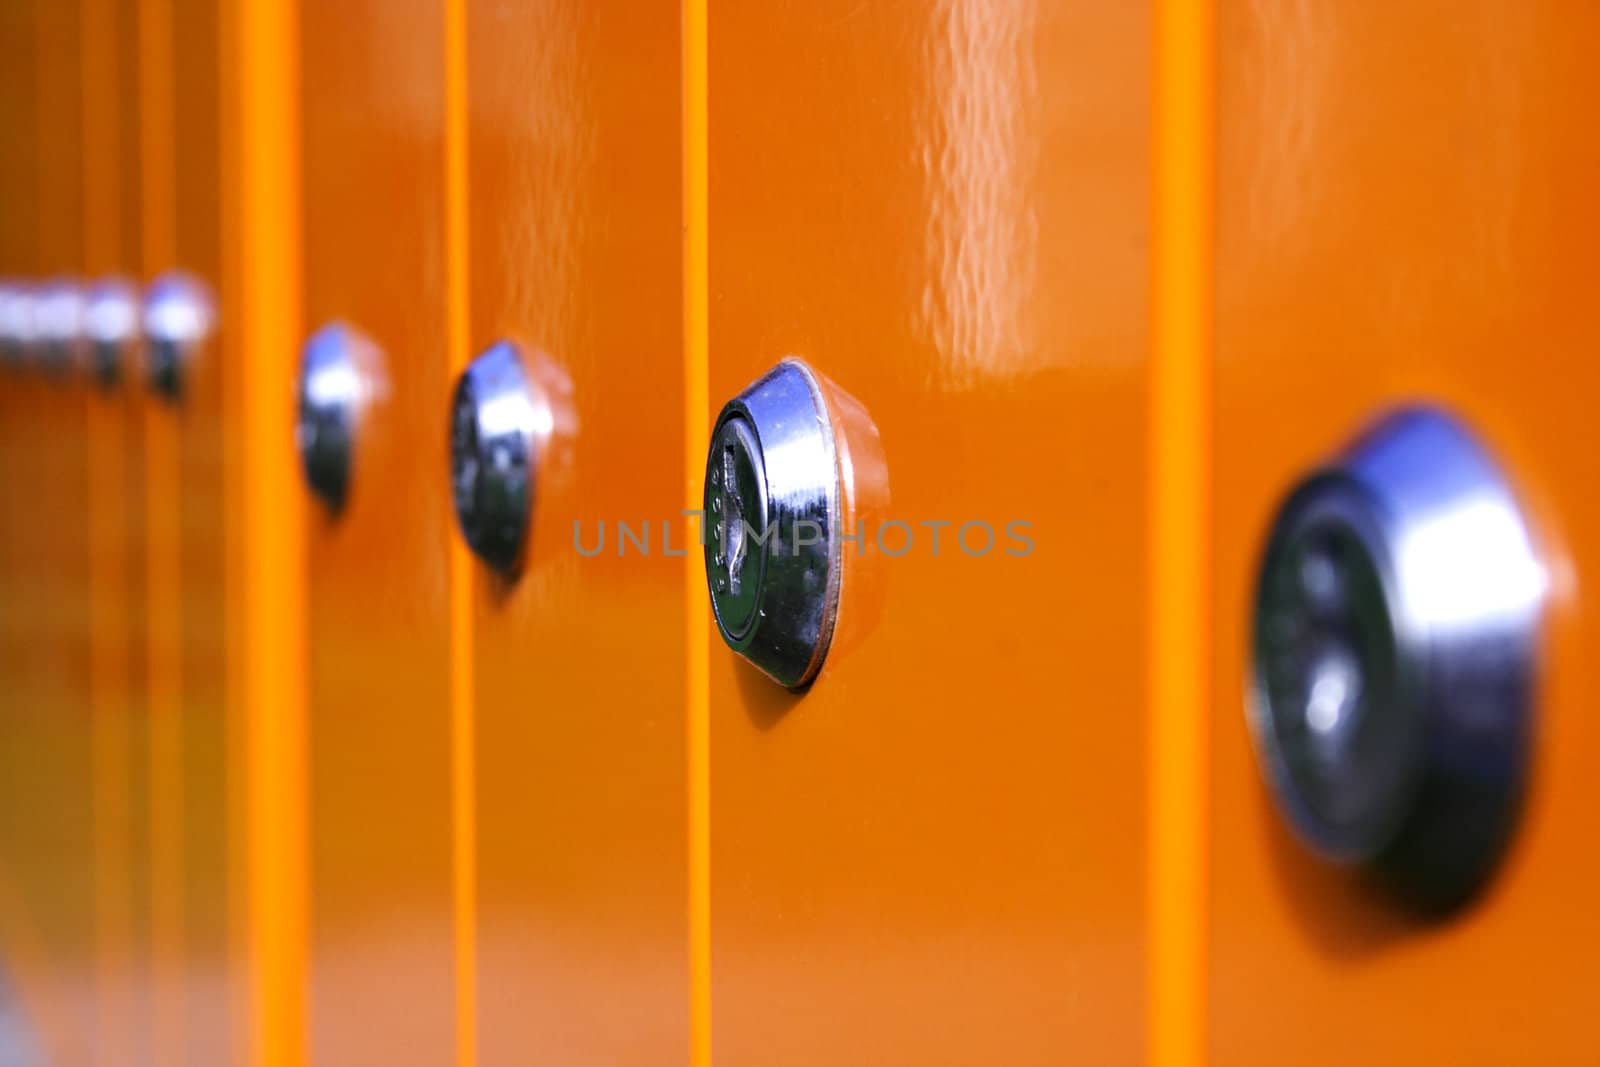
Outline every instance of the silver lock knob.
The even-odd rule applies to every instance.
[[[131,282],[121,278],[110,278],[94,283],[87,292],[84,313],[84,329],[88,340],[91,371],[101,385],[111,387],[119,382],[138,340],[140,311],[137,291]]]
[[[713,612],[725,643],[783,686],[800,689],[816,678],[832,640],[840,588],[840,471],[833,429],[820,385],[806,364],[793,359],[783,361],[724,406],[714,429],[705,478],[703,543]]]
[[[170,399],[181,397],[190,367],[210,336],[214,326],[215,312],[210,293],[199,280],[181,272],[169,272],[152,283],[146,294],[143,317],[143,329],[147,346],[147,374],[150,384],[160,393]]]
[[[513,577],[521,568],[535,491],[537,407],[526,367],[516,346],[502,340],[483,352],[464,370],[454,393],[451,427],[451,473],[455,513],[464,538],[475,553],[502,576]]]
[[[299,389],[296,437],[305,476],[311,490],[334,515],[343,510],[350,490],[354,449],[360,422],[374,391],[382,385],[381,356],[376,346],[358,331],[339,322],[322,328],[308,340],[303,349]]]
[[[1546,576],[1512,492],[1497,465],[1466,429],[1442,411],[1413,407],[1385,418],[1341,456],[1303,481],[1280,507],[1264,554],[1256,593],[1251,723],[1266,776],[1293,830],[1315,851],[1336,864],[1373,869],[1407,901],[1431,909],[1450,908],[1466,899],[1486,879],[1509,836],[1526,778],[1537,636]]]
[[[34,319],[38,355],[44,370],[53,375],[66,375],[79,367],[85,340],[84,327],[85,298],[81,287],[75,281],[60,279],[42,285],[35,294]]]
[[[8,365],[20,367],[32,358],[37,339],[36,320],[36,297],[27,285],[12,283],[0,284],[0,355]]]

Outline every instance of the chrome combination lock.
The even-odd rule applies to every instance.
[[[82,289],[77,282],[67,279],[59,279],[41,286],[36,293],[34,309],[38,358],[43,369],[53,376],[64,377],[79,369],[83,363],[85,298]]]
[[[364,413],[383,388],[382,356],[376,345],[356,329],[342,323],[333,323],[316,332],[303,346],[296,429],[296,439],[307,484],[332,515],[342,512],[350,491],[356,442]]]
[[[779,684],[797,690],[815,680],[832,640],[840,590],[840,471],[834,434],[820,383],[804,363],[792,359],[781,362],[724,406],[715,426],[706,466],[702,538],[713,613],[724,641]]]
[[[452,405],[450,453],[452,493],[456,517],[464,538],[475,554],[503,577],[514,578],[521,569],[533,503],[537,462],[536,403],[533,388],[521,354],[513,344],[502,340],[483,352],[465,369],[457,384]]]
[[[1537,636],[1547,579],[1520,509],[1499,467],[1467,430],[1439,409],[1412,408],[1391,415],[1292,491],[1276,517],[1261,565],[1255,603],[1253,696],[1249,717],[1266,777],[1290,825],[1308,846],[1334,864],[1371,869],[1407,902],[1429,910],[1449,909],[1469,898],[1491,872],[1512,830],[1528,770]]]
[[[0,283],[0,357],[7,366],[20,367],[32,359],[37,339],[36,322],[37,299],[31,287],[22,284]]]
[[[175,401],[181,398],[192,366],[210,337],[215,322],[215,309],[210,293],[200,281],[182,272],[169,272],[155,280],[146,292],[142,326],[147,356],[146,372],[150,385],[162,396]]]
[[[122,278],[107,278],[88,287],[85,299],[84,329],[89,345],[90,370],[95,380],[103,387],[110,388],[119,384],[126,369],[133,363],[140,338],[139,322],[140,308],[138,291],[134,283]]]

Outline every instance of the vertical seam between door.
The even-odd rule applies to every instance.
[[[176,413],[167,405],[146,401],[144,409],[145,469],[146,670],[149,786],[151,1037],[155,1055],[179,1062],[182,1039],[183,869],[182,666],[181,662],[182,598],[178,424]],[[141,269],[146,279],[174,266],[177,242],[174,24],[171,0],[139,0],[140,70]]]
[[[706,0],[683,0],[683,132],[684,462],[685,508],[700,508],[705,457],[709,443],[708,234],[708,33]],[[689,1060],[692,1067],[707,1067],[711,1062],[711,949],[709,653],[709,603],[699,588],[703,581],[703,554],[690,551],[684,560],[685,679],[687,814],[687,878],[690,1038]]]
[[[94,909],[93,913],[95,1062],[111,1063],[128,1053],[133,1039],[126,1010],[133,938],[129,901],[131,842],[127,813],[130,805],[129,644],[126,478],[121,438],[120,397],[92,388],[85,397],[87,437],[86,541],[89,553],[90,627],[90,706]],[[115,5],[107,0],[81,0],[79,53],[84,233],[82,252],[85,281],[122,267],[119,131],[120,121],[116,106],[119,79]]]
[[[450,706],[453,904],[455,975],[456,1061],[459,1067],[475,1067],[477,1060],[476,975],[476,816],[474,631],[472,569],[467,547],[459,537],[448,538],[450,658]],[[444,0],[446,280],[447,288],[447,375],[452,384],[467,366],[470,343],[469,207],[467,34],[465,0]]]
[[[244,534],[243,581],[244,667],[247,781],[249,951],[252,1061],[262,1067],[293,1067],[306,1059],[307,919],[308,908],[305,650],[305,538],[303,501],[297,481],[286,390],[293,381],[300,326],[300,223],[298,11],[292,0],[244,0],[238,24],[240,237],[242,391],[239,408],[242,417]]]
[[[1158,0],[1154,8],[1152,122],[1152,353],[1150,371],[1149,765],[1148,770],[1149,867],[1148,1055],[1154,1067],[1196,1067],[1206,1060],[1206,969],[1208,781],[1210,513],[1214,50],[1212,0]]]

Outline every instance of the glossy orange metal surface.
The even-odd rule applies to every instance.
[[[229,513],[235,520],[227,551],[233,593],[230,691],[234,696],[241,788],[235,855],[242,857],[243,889],[229,896],[243,920],[232,924],[240,952],[236,974],[246,996],[233,1000],[248,1037],[233,1047],[240,1060],[265,1067],[292,1067],[305,1061],[308,1043],[306,990],[309,934],[306,673],[306,510],[286,409],[293,391],[302,334],[301,161],[298,6],[263,0],[241,0],[222,11],[225,127],[233,133],[223,144],[227,185],[224,191],[225,313],[234,328],[233,384],[224,395],[232,436]]]
[[[685,928],[684,573],[682,558],[664,555],[662,522],[671,519],[674,551],[683,551],[681,254],[679,8],[668,4],[608,8],[578,3],[511,5],[484,1],[466,8],[471,346],[475,352],[503,336],[544,357],[569,378],[576,430],[549,450],[542,465],[526,572],[510,587],[473,566],[475,613],[478,1054],[481,1063],[568,1062],[671,1064],[688,1058],[688,1006]],[[617,521],[651,527],[651,553],[618,555]],[[592,547],[600,520],[608,525],[605,551],[585,558],[574,549],[575,521]],[[447,408],[440,397],[438,433],[444,434]]]
[[[171,405],[159,402],[141,380],[144,458],[144,572],[146,593],[145,668],[147,686],[149,915],[148,930],[151,1047],[154,1055],[177,1058],[183,1045],[183,775],[181,771],[182,733],[182,545],[179,490],[178,415]],[[178,42],[169,0],[141,0],[138,8],[139,192],[141,247],[139,281],[146,284],[175,264],[178,208],[174,50]]]
[[[1600,20],[1577,5],[1268,5],[1228,2],[1218,12],[1215,676],[1210,987],[1211,1058],[1217,1063],[1582,1063],[1592,1059],[1590,976],[1600,929],[1600,866],[1590,845],[1600,749],[1587,674],[1600,656],[1600,631],[1583,605],[1583,576],[1600,564],[1592,395],[1600,384],[1592,281],[1600,218],[1593,196],[1600,160],[1589,114],[1600,80],[1593,58]],[[1289,837],[1260,780],[1245,728],[1243,678],[1256,554],[1279,497],[1297,476],[1390,403],[1417,397],[1443,402],[1474,426],[1504,462],[1539,531],[1554,574],[1531,793],[1518,837],[1498,877],[1464,913],[1436,922],[1406,917],[1360,881],[1317,864]]]
[[[95,994],[93,760],[87,484],[86,411],[82,397],[66,379],[34,370],[17,387],[17,432],[22,444],[17,518],[13,526],[13,591],[6,599],[15,613],[12,646],[18,665],[8,689],[7,751],[11,832],[7,868],[20,947],[15,978],[34,1011],[42,1053],[63,1062],[88,1062],[93,1051]],[[32,82],[20,95],[34,106],[32,150],[21,164],[34,170],[31,194],[23,205],[34,232],[30,280],[75,276],[84,267],[81,14],[75,5],[26,4]]]
[[[64,736],[50,724],[63,707],[45,674],[55,666],[40,650],[59,636],[59,619],[38,610],[41,599],[55,593],[63,575],[51,565],[47,524],[60,514],[60,497],[46,488],[51,459],[41,453],[39,433],[60,415],[45,406],[52,394],[26,370],[10,369],[4,382],[5,446],[4,566],[8,594],[0,601],[5,662],[4,723],[13,742],[4,747],[0,812],[5,861],[0,867],[0,934],[9,1009],[36,1053],[61,1057],[85,1052],[81,1026],[87,1021],[88,937],[64,946],[65,927],[88,920],[87,911],[57,908],[50,880],[83,875],[69,869],[76,856],[56,851],[53,833],[72,830],[83,809],[68,807],[60,816],[36,820],[34,812],[54,799],[51,793],[64,770],[60,758]],[[77,250],[69,245],[48,258],[44,250],[62,221],[42,218],[44,183],[66,166],[47,131],[43,59],[71,45],[52,34],[49,51],[41,46],[46,28],[35,3],[6,5],[0,13],[3,47],[17,58],[11,71],[17,90],[0,95],[5,115],[3,185],[4,275],[21,282],[39,278],[45,265]],[[62,834],[68,847],[87,845],[87,835]],[[60,75],[51,76],[54,97],[60,97]]]
[[[1137,1062],[1142,1040],[1144,981],[1144,477],[1150,22],[1139,6],[950,3],[928,5],[714,3],[710,8],[710,387],[718,404],[786,354],[800,355],[858,400],[876,422],[888,471],[888,518],[911,524],[912,548],[897,558],[847,546],[839,625],[855,639],[838,641],[812,690],[797,698],[778,689],[714,640],[711,650],[711,911],[714,1056],[721,1062],[769,1064]],[[989,522],[997,543],[981,558],[958,549],[961,524]],[[1033,552],[1007,556],[1009,522],[1028,522]],[[883,544],[896,553],[906,533],[890,527]],[[946,521],[935,557],[930,522]]]
[[[477,985],[476,694],[473,655],[474,589],[472,556],[463,539],[452,537],[447,550],[450,754],[452,875],[452,911],[454,950],[455,1061],[458,1067],[476,1067],[478,1062]],[[471,339],[468,233],[470,224],[468,201],[467,12],[465,0],[443,0],[443,42],[444,272],[446,299],[446,364],[452,384],[469,363]]]
[[[307,584],[311,935],[310,1060],[331,1065],[450,1063],[454,1041],[447,555],[453,535],[443,430],[448,389],[443,271],[443,53],[436,34],[443,18],[439,0],[307,7],[301,21],[305,321],[308,333],[337,320],[365,334],[384,354],[354,447],[350,495],[341,514],[311,503]]]
[[[33,273],[36,238],[33,214],[36,177],[31,163],[37,135],[35,101],[29,92],[0,94],[0,126],[7,134],[0,142],[0,223],[0,276],[13,283]],[[20,876],[12,861],[19,837],[23,784],[15,770],[24,754],[8,747],[0,755],[0,797],[0,840],[7,862],[0,869],[0,940],[8,1002],[13,1016],[36,1017],[42,1013],[38,991],[29,976],[30,950],[36,937],[27,915]],[[0,477],[4,495],[0,513],[0,571],[10,591],[19,583],[22,540],[24,536],[24,494],[28,460],[21,370],[7,367],[0,385]],[[26,667],[18,639],[25,622],[21,604],[14,592],[0,602],[0,670],[4,670],[3,713],[7,728],[20,717],[20,704],[15,695]],[[34,78],[31,5],[13,4],[0,8],[0,47],[17,56],[12,76],[26,85]]]
[[[230,949],[230,792],[239,769],[230,757],[224,599],[227,594],[223,473],[229,432],[223,416],[224,383],[229,371],[230,331],[226,321],[186,372],[180,399],[153,414],[158,425],[165,420],[163,449],[149,460],[160,464],[172,497],[148,503],[169,508],[161,528],[170,543],[153,547],[163,567],[175,567],[181,595],[166,622],[177,641],[170,680],[178,701],[158,709],[152,763],[153,861],[164,868],[157,905],[157,1056],[187,1063],[226,1063],[237,1020],[231,1006],[231,984],[236,980]],[[173,36],[156,51],[171,57],[170,144],[155,144],[154,151],[170,152],[170,263],[145,263],[148,271],[182,269],[218,293],[222,274],[221,68],[218,57],[219,11],[212,0],[171,0],[166,30]]]
[[[1206,1060],[1207,792],[1211,639],[1212,421],[1215,95],[1214,0],[1158,0],[1152,6],[1151,196],[1149,349],[1147,595],[1148,720],[1146,897],[1148,905],[1146,1056],[1152,1067],[1195,1067]]]
[[[709,14],[705,0],[685,0],[683,15],[683,104],[682,127],[683,221],[683,448],[685,509],[695,510],[703,507],[705,466],[711,430],[709,388]],[[690,1067],[708,1067],[711,1061],[710,693],[710,646],[713,639],[710,603],[694,592],[706,578],[705,561],[691,553],[684,557],[684,690],[686,750],[687,910]]]
[[[143,419],[144,391],[131,347],[117,383],[83,390],[87,407],[87,526],[89,539],[92,777],[94,929],[97,962],[94,1017],[94,1061],[105,1065],[150,1062],[148,963],[148,725],[146,693]],[[81,19],[85,279],[136,278],[141,257],[137,5],[129,0],[84,0]]]

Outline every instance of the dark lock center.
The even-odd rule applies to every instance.
[[[719,429],[708,460],[705,507],[707,535],[705,547],[707,569],[718,622],[732,639],[737,640],[748,632],[759,611],[761,578],[765,565],[764,555],[773,533],[768,528],[767,495],[760,446],[747,420],[736,417],[725,420]]]
[[[458,383],[452,416],[451,465],[454,505],[462,533],[473,551],[493,568],[510,578],[520,569],[533,504],[536,451],[535,428],[537,423],[533,393],[519,353],[510,343],[500,341],[472,362]]]
[[[1384,844],[1405,812],[1413,772],[1415,716],[1400,683],[1398,639],[1381,567],[1347,499],[1336,493],[1328,510],[1315,503],[1289,515],[1275,537],[1262,578],[1256,621],[1256,649],[1259,692],[1282,770],[1322,843],[1335,853],[1367,857]]]
[[[478,437],[475,396],[470,380],[463,378],[457,389],[453,414],[452,445],[451,449],[453,500],[458,519],[468,542],[476,549],[478,540],[477,509],[478,484],[480,475],[478,460]]]

